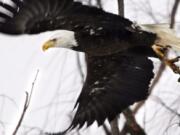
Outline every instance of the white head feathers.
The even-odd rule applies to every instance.
[[[78,46],[77,42],[76,41],[74,33],[75,34],[73,31],[61,30],[57,30],[59,31],[54,31],[57,33],[50,37],[50,38],[43,46],[43,50],[45,51],[49,49],[50,48],[54,47],[61,48],[67,48],[71,49],[70,48]]]

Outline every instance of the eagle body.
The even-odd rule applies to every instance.
[[[156,35],[152,33],[144,32],[141,33],[141,30],[133,31],[134,32],[128,31],[125,33],[123,33],[119,30],[113,30],[109,32],[108,32],[102,28],[104,28],[105,27],[99,27],[103,29],[100,31],[94,32],[95,35],[92,35],[88,33],[80,32],[75,32],[75,37],[78,44],[78,46],[73,48],[74,50],[79,51],[85,52],[90,55],[93,56],[99,56],[110,55],[116,53],[125,51],[129,49],[129,48],[133,48],[138,46],[143,47],[149,47],[151,50],[150,46],[154,43],[156,36]]]
[[[79,128],[87,122],[87,126],[91,125],[94,119],[98,120],[97,121],[98,125],[102,125],[106,118],[110,121],[114,119],[117,114],[122,111],[130,105],[131,105],[136,101],[138,101],[146,99],[149,93],[148,90],[150,82],[154,75],[152,71],[153,67],[152,61],[151,61],[144,55],[139,54],[137,55],[130,50],[122,53],[119,53],[106,56],[87,56],[87,62],[88,66],[86,83],[84,85],[81,93],[77,101],[76,105],[79,104],[77,112],[74,118],[73,125],[75,128],[79,123]]]
[[[78,126],[81,127],[87,122],[88,127],[95,121],[97,121],[98,125],[102,125],[105,119],[112,120],[127,107],[138,101],[146,99],[148,95],[148,91],[150,83],[154,75],[152,71],[153,69],[153,64],[148,58],[148,56],[157,57],[152,49],[152,45],[158,40],[158,34],[146,31],[129,20],[125,18],[104,11],[95,7],[83,5],[79,2],[75,2],[72,0],[11,0],[13,5],[6,4],[1,2],[0,6],[8,11],[7,13],[0,11],[0,32],[13,35],[24,34],[36,34],[47,31],[60,30],[72,31],[67,34],[61,34],[47,42],[43,49],[46,50],[50,47],[63,47],[86,53],[87,65],[87,76],[84,85],[75,105],[77,107],[77,111],[71,124],[68,129],[72,129]]]

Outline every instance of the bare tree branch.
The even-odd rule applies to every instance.
[[[178,7],[180,0],[175,0],[175,1],[174,5],[172,9],[171,16],[170,28],[174,28],[175,21],[175,17]]]
[[[126,122],[121,132],[121,135],[124,135],[130,133],[128,134],[135,135],[146,135],[145,131],[140,126],[136,121],[135,116],[132,111],[128,108],[128,110],[127,108],[124,112],[123,110],[123,113],[126,119]]]
[[[112,135],[120,135],[120,131],[118,125],[119,125],[118,122],[118,117],[117,117],[109,124],[111,125],[111,129]]]
[[[26,112],[29,106],[31,99],[34,87],[36,81],[38,76],[39,71],[38,69],[34,80],[32,83],[32,87],[31,88],[30,95],[26,90],[25,94],[26,92],[26,99],[24,104],[23,111],[17,125],[13,133],[13,135],[16,135],[18,130],[19,129],[21,125]]]
[[[111,133],[107,127],[105,123],[103,125],[104,132],[105,130],[106,135],[111,135]]]
[[[124,16],[124,0],[118,0],[118,13],[120,16]]]

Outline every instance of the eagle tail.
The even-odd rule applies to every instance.
[[[146,25],[141,25],[141,27],[142,29],[150,32],[158,34],[157,35],[157,41],[156,39],[155,44],[160,45],[165,47],[169,46],[173,48],[175,50],[180,52],[180,37],[177,37],[176,33],[174,29],[169,28],[169,25],[167,24],[144,24]]]

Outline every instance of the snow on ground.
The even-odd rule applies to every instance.
[[[0,34],[0,42],[1,40],[0,49],[0,134],[4,134],[8,135],[11,134],[21,114],[25,100],[25,91],[30,91],[38,69],[39,73],[34,85],[32,99],[24,120],[23,125],[19,133],[20,135],[26,133],[23,131],[29,131],[29,134],[37,134],[37,130],[56,131],[65,129],[69,124],[74,113],[72,110],[74,104],[81,89],[83,81],[79,72],[79,68],[77,65],[77,57],[79,56],[84,73],[86,69],[82,53],[78,54],[72,51],[64,49],[52,49],[45,53],[42,51],[41,47],[42,43],[48,39],[52,32],[47,32],[43,34],[32,36],[27,35],[15,37]],[[175,135],[180,133],[180,131],[177,124],[179,121],[178,117],[172,117],[172,113],[171,113],[160,105],[156,96],[160,97],[169,106],[176,110],[179,110],[180,83],[177,83],[178,76],[174,75],[171,70],[167,68],[163,75],[163,77],[154,91],[152,96],[148,100],[145,106],[140,111],[137,116],[138,121],[146,130],[149,135],[153,135],[157,134],[162,135],[170,120],[172,126],[167,131],[166,133]],[[125,16],[139,23],[153,23],[157,22],[161,23],[165,23],[169,22],[169,16],[173,2],[166,0],[129,0],[125,2]],[[96,134],[100,135],[104,134],[101,127],[99,129],[95,123],[93,126],[87,129],[81,129],[82,134],[92,135]],[[104,0],[104,7],[107,11],[117,13],[116,0]],[[180,15],[180,11],[179,9],[177,17]],[[180,17],[176,19],[180,22]]]

